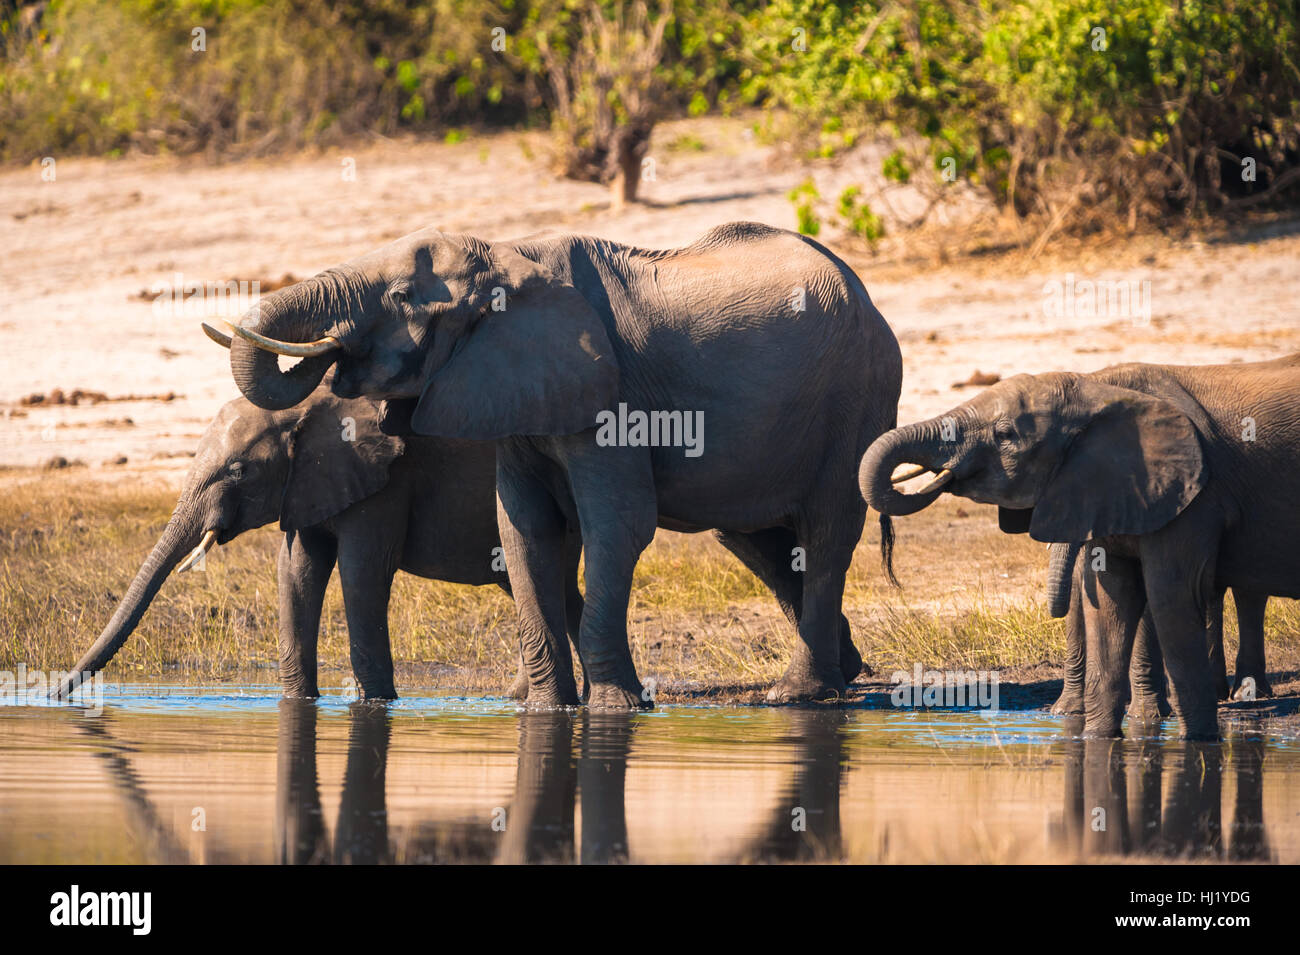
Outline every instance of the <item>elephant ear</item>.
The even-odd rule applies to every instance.
[[[280,528],[286,531],[299,529],[317,524],[341,512],[351,505],[376,493],[388,484],[390,464],[405,450],[402,438],[382,433],[379,427],[379,408],[368,400],[341,400],[332,398],[310,404],[288,433],[289,471],[282,499]]]
[[[1135,391],[1083,379],[1078,382],[1076,398],[1088,421],[1067,448],[1055,475],[1034,507],[1030,527],[1031,538],[1045,542],[1071,542],[1106,536],[1150,533],[1171,522],[1205,486],[1207,471],[1197,433],[1190,418],[1170,402]]]
[[[483,291],[483,311],[468,328],[445,364],[430,375],[411,420],[415,433],[460,438],[495,439],[513,435],[551,435],[576,433],[596,426],[596,413],[615,404],[620,375],[613,349],[599,316],[573,286],[511,249],[494,246],[478,284]]]

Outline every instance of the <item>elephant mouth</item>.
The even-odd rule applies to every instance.
[[[951,491],[951,484],[955,479],[954,472],[949,468],[936,469],[918,464],[911,464],[891,476],[890,483],[896,487],[923,475],[934,474],[934,478],[923,488],[913,493],[919,495],[931,494],[947,487]]]

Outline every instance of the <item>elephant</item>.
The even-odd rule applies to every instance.
[[[90,674],[103,668],[132,633],[172,569],[187,570],[210,548],[277,519],[283,533],[278,562],[280,676],[285,697],[317,697],[317,642],[323,599],[333,568],[338,565],[349,633],[352,666],[360,695],[367,700],[396,697],[388,630],[388,608],[392,578],[398,569],[428,579],[511,588],[493,550],[499,547],[494,503],[495,453],[492,443],[459,439],[388,436],[380,431],[378,406],[364,399],[339,399],[323,386],[292,411],[268,412],[239,397],[224,406],[202,436],[172,517],[103,631],[56,693],[64,698]],[[576,580],[581,541],[572,533],[564,546],[562,576],[567,627],[574,635],[583,604]],[[511,695],[527,692],[517,681]]]
[[[1136,629],[1149,605],[1185,737],[1218,739],[1215,679],[1204,647],[1207,612],[1224,589],[1292,598],[1300,592],[1300,416],[1300,358],[1299,354],[1269,361],[1211,366],[1123,364],[1086,374],[1063,372],[1009,377],[941,416],[893,430],[874,442],[863,457],[858,475],[865,500],[894,517],[917,512],[945,492],[999,506],[999,526],[1047,542],[1093,541],[1106,553],[1105,573],[1088,572],[1082,590],[1086,629],[1085,736],[1120,736],[1125,681]],[[903,493],[893,485],[928,471],[937,473],[918,493]],[[914,466],[896,476],[893,472],[903,462]]]
[[[903,370],[898,343],[857,276],[828,250],[804,236],[752,222],[718,227],[684,248],[652,251],[576,234],[493,242],[426,228],[264,298],[234,328],[230,370],[243,395],[262,408],[287,408],[304,399],[332,366],[335,395],[383,399],[395,430],[407,423],[418,434],[497,441],[498,524],[517,603],[530,704],[571,705],[578,701],[570,672],[557,666],[563,634],[560,533],[566,523],[582,527],[587,601],[580,628],[581,658],[591,679],[589,706],[600,711],[650,707],[629,651],[626,618],[635,564],[659,527],[688,532],[710,530],[768,586],[798,630],[793,659],[767,697],[774,702],[839,699],[863,666],[841,610],[844,580],[867,513],[852,476],[866,445],[895,424]],[[881,515],[881,560],[891,580],[892,524]],[[282,373],[277,355],[302,359]]]
[[[1067,643],[1064,687],[1051,712],[1059,715],[1083,713],[1086,643],[1082,599],[1084,569],[1081,542],[1051,544],[1049,564],[1049,611],[1052,617],[1067,617]],[[1244,591],[1234,591],[1239,628],[1239,648],[1234,691],[1229,689],[1223,647],[1222,617],[1223,609],[1222,594],[1208,609],[1207,650],[1216,681],[1217,699],[1251,699],[1273,695],[1264,667],[1263,622],[1268,597]],[[1130,701],[1128,713],[1131,722],[1151,723],[1170,714],[1165,687],[1163,665],[1150,609],[1146,608],[1136,633],[1130,670]]]

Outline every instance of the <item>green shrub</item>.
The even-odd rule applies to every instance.
[[[1296,53],[1300,5],[1249,0],[1137,0],[1118,5],[1100,0],[917,0],[906,4],[877,0],[849,6],[824,0],[776,0],[747,20],[754,57],[743,88],[750,100],[792,109],[811,132],[805,154],[825,156],[855,143],[866,130],[911,133],[925,138],[936,163],[952,156],[958,175],[1022,214],[1061,214],[1076,226],[1119,213],[1131,223],[1278,197],[1298,179],[1300,82]],[[884,174],[897,180],[902,170],[891,156]],[[1242,174],[1253,159],[1254,180]]]

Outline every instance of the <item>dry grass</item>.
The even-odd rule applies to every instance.
[[[1046,557],[1040,544],[998,533],[991,509],[946,499],[927,511],[897,523],[896,567],[904,589],[889,588],[879,570],[877,526],[870,521],[847,582],[845,608],[864,658],[882,675],[914,667],[1010,670],[1058,666],[1064,651],[1064,625],[1046,617],[1040,593]],[[93,483],[77,472],[60,472],[35,481],[7,479],[0,500],[0,668],[67,669],[98,635],[170,513],[175,497],[166,487]],[[762,686],[776,678],[784,668],[793,634],[757,579],[707,536],[661,532],[638,566],[629,620],[634,656],[641,675],[684,694]],[[109,679],[171,682],[276,681],[276,554],[280,533],[272,526],[246,535],[209,556],[206,571],[169,579],[137,631],[108,669]],[[389,616],[399,685],[460,687],[476,693],[497,690],[514,676],[513,607],[501,591],[427,581],[399,574]],[[338,686],[350,672],[342,598],[335,580],[326,598],[320,641],[322,686]],[[1300,660],[1300,602],[1273,600],[1267,623],[1270,670],[1294,670]],[[1229,659],[1235,654],[1236,627],[1230,612],[1226,625]]]

